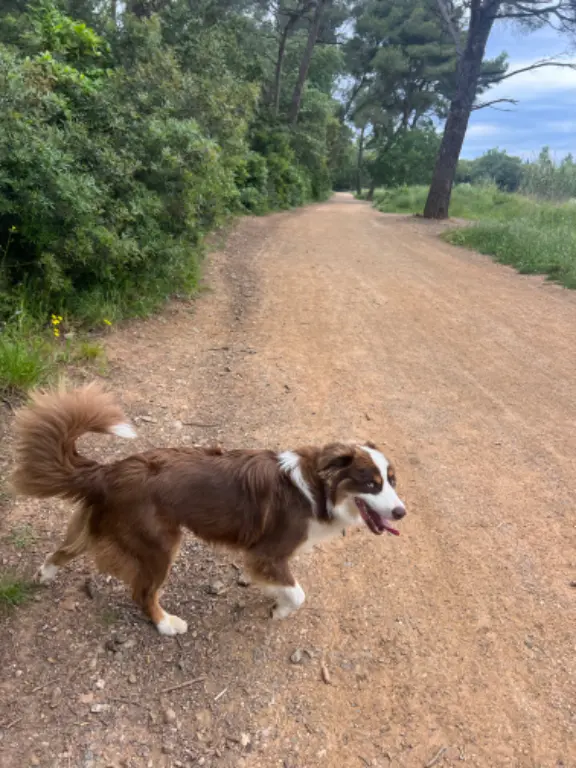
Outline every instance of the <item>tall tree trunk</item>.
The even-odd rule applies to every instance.
[[[281,34],[275,68],[275,72],[272,99],[273,113],[276,117],[279,111],[281,88],[282,70],[288,37],[298,18],[294,16],[289,18],[283,29]]]
[[[448,217],[449,206],[454,178],[476,93],[487,41],[496,15],[502,0],[473,0],[471,8],[470,21],[466,45],[458,64],[456,96],[452,100],[424,211],[424,218],[443,219]]]
[[[366,126],[362,126],[359,139],[357,160],[356,177],[356,186],[357,196],[361,198],[362,190],[362,167],[364,147],[364,140],[365,130]]]
[[[300,65],[298,79],[294,89],[289,114],[289,120],[290,124],[295,125],[298,119],[303,91],[307,77],[313,53],[314,48],[318,35],[321,23],[323,11],[329,0],[317,0],[316,7],[309,32],[307,41]]]
[[[376,186],[376,182],[372,179],[371,178],[370,185],[366,199],[371,202],[373,201]]]

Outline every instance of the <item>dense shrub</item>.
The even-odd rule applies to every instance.
[[[67,4],[88,16],[94,27],[65,13],[65,0],[40,0],[27,4],[16,1],[0,15],[0,318],[8,319],[24,306],[41,320],[56,312],[93,323],[123,315],[145,313],[174,292],[189,291],[196,283],[203,236],[231,214],[287,208],[325,197],[332,186],[328,170],[326,127],[335,108],[329,96],[309,90],[300,123],[295,129],[269,117],[259,104],[263,75],[260,58],[245,47],[251,43],[248,19],[240,14],[223,20],[194,19],[188,3],[171,3],[161,15],[142,20],[125,14],[120,25],[80,3]]]

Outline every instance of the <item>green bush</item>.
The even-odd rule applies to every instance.
[[[62,0],[37,0],[28,4],[16,1],[13,12],[0,10],[0,320],[8,320],[21,306],[43,326],[53,311],[92,326],[128,315],[145,315],[174,293],[188,293],[196,287],[204,236],[232,214],[288,208],[328,196],[330,188],[326,126],[334,109],[330,97],[309,88],[297,130],[271,119],[259,106],[262,72],[259,56],[248,55],[249,19],[241,14],[210,23],[186,3],[171,3],[164,13],[145,20],[123,15],[121,24],[110,24],[104,7],[99,11]],[[97,27],[65,14],[67,5],[87,14]]]

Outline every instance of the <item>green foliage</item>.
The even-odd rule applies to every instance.
[[[531,195],[544,199],[561,201],[571,199],[576,199],[576,162],[571,154],[566,155],[560,163],[555,163],[550,154],[549,148],[545,147],[540,153],[536,161],[525,164],[522,185],[522,192]]]
[[[445,236],[450,242],[477,250],[482,253],[493,256],[499,262],[513,266],[522,274],[543,274],[569,288],[576,289],[576,206],[569,204],[558,206],[547,204],[535,204],[521,216],[501,221],[486,219],[473,226],[451,231]]]
[[[261,95],[270,77],[268,48],[254,2],[217,4],[216,0],[195,4],[176,0],[152,16],[153,5],[128,3],[135,15],[123,14],[121,23],[111,21],[108,7],[75,0],[35,0],[29,4],[14,2],[0,12],[0,320],[8,321],[23,306],[42,328],[54,311],[96,328],[129,315],[145,315],[174,294],[192,292],[197,284],[203,237],[231,215],[244,212],[260,213],[325,198],[331,189],[328,128],[335,120],[335,104],[329,93],[342,60],[338,51],[317,53],[297,129],[290,129],[282,119],[272,119],[262,105]],[[0,373],[8,387],[23,388],[42,379],[43,345],[30,346],[5,333]]]
[[[23,604],[30,599],[34,589],[34,585],[28,580],[21,577],[11,572],[5,571],[0,573],[0,612],[5,613],[6,611]]]
[[[488,151],[474,160],[460,160],[457,168],[456,177],[456,183],[476,183],[494,182],[500,190],[510,192],[518,190],[522,182],[525,167],[521,158],[508,155],[505,151],[501,151],[496,148]]]
[[[398,133],[387,146],[374,153],[372,158],[367,161],[366,165],[371,178],[378,184],[388,187],[395,187],[429,183],[431,179],[437,152],[439,147],[440,137],[431,125],[426,127]]]
[[[53,365],[46,342],[36,337],[27,338],[15,333],[4,333],[0,339],[0,394],[5,395],[21,394],[31,388],[45,383],[53,369]]]
[[[495,184],[486,183],[482,185],[463,184],[455,186],[452,197],[451,208],[451,215],[456,218],[462,218],[475,220],[488,218],[499,221],[522,216],[528,216],[538,204],[528,198],[520,195],[501,192]],[[374,204],[377,209],[386,212],[397,212],[421,214],[423,210],[428,192],[427,186],[414,186],[388,190],[377,190],[374,197]]]

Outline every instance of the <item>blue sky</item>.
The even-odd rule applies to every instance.
[[[500,106],[513,111],[504,112],[488,108],[473,113],[461,157],[472,158],[495,146],[528,159],[533,158],[544,145],[549,145],[554,156],[559,159],[569,152],[576,154],[576,71],[564,68],[547,67],[530,73],[524,73],[503,82],[486,93],[484,100],[510,97],[518,100],[517,106],[504,104]],[[510,63],[509,71],[526,66],[538,60],[570,51],[570,41],[552,29],[546,28],[531,34],[525,34],[509,23],[499,22],[494,28],[487,49],[487,57],[497,56],[502,51],[508,52]],[[576,62],[576,53],[573,51],[562,60]]]

